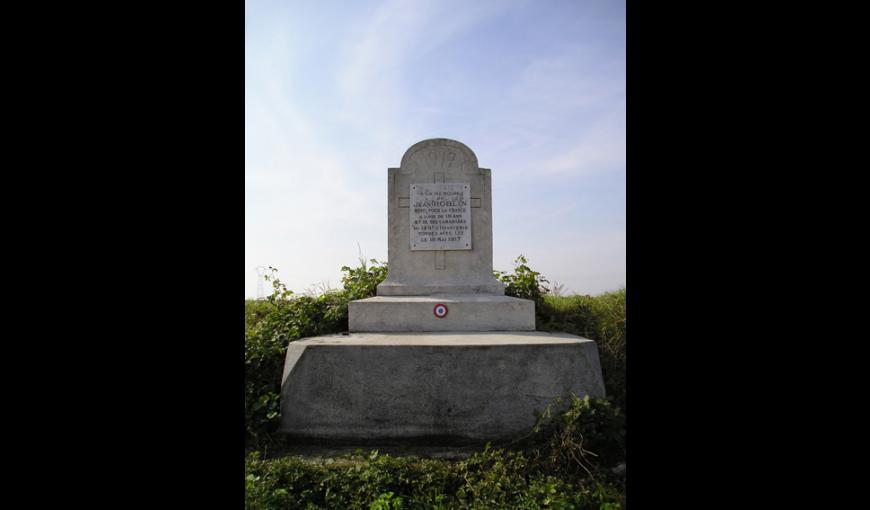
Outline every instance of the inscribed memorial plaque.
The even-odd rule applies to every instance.
[[[418,183],[410,185],[410,247],[411,251],[428,250],[471,250],[470,184],[466,183]]]

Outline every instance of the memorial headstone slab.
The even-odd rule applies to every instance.
[[[418,296],[440,294],[478,294],[503,295],[504,287],[492,274],[491,170],[479,167],[476,155],[463,143],[447,139],[430,139],[417,143],[408,149],[402,159],[400,167],[388,169],[388,278],[377,287],[378,296]]]

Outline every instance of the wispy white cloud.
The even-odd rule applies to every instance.
[[[297,4],[250,2],[246,4],[246,263],[246,288],[251,296],[256,291],[255,265],[276,265],[291,288],[299,291],[324,280],[336,287],[341,265],[356,262],[358,241],[367,257],[386,258],[386,167],[397,166],[405,149],[425,137],[444,136],[461,140],[477,152],[483,166],[493,168],[494,185],[503,193],[494,202],[512,204],[503,216],[525,213],[540,220],[537,233],[502,228],[495,251],[513,258],[522,247],[533,243],[539,251],[527,252],[553,278],[578,288],[595,275],[572,273],[571,257],[583,256],[583,266],[600,275],[625,272],[616,254],[625,244],[602,233],[613,227],[589,229],[574,219],[585,210],[564,196],[548,196],[547,192],[575,179],[622,171],[624,164],[624,58],[622,50],[556,25],[560,17],[551,13],[565,9],[564,17],[580,16],[573,3],[559,4],[541,11],[533,1],[385,1],[377,3]],[[471,56],[465,43],[484,40],[486,49]],[[520,195],[532,183],[540,193],[527,198]],[[565,260],[547,253],[578,249]],[[449,72],[434,70],[431,61],[439,61]],[[586,237],[563,244],[576,231]],[[536,30],[535,36],[523,41],[523,31]],[[603,286],[625,277],[604,277]]]
[[[543,161],[540,167],[543,174],[548,175],[556,174],[560,175],[569,174],[575,176],[592,174],[605,171],[616,171],[625,172],[625,114],[623,102],[622,108],[618,108],[591,123],[584,128],[576,141],[568,148],[558,152]]]
[[[612,49],[590,44],[582,45],[563,45],[553,50],[553,53],[534,59],[528,63],[511,93],[519,101],[527,101],[546,111],[563,111],[583,107],[598,107],[607,103],[610,98],[623,96],[625,90],[624,75],[624,55],[614,54]]]

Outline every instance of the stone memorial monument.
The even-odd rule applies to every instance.
[[[352,443],[465,444],[509,439],[527,433],[535,422],[535,412],[543,410],[554,398],[569,394],[603,396],[604,390],[596,343],[570,334],[536,332],[534,302],[504,295],[504,285],[493,276],[491,170],[479,167],[476,155],[462,143],[446,139],[431,139],[414,144],[404,155],[399,168],[388,169],[388,277],[377,287],[377,297],[349,302],[349,333],[300,340],[289,343],[282,380],[280,431],[300,440]]]

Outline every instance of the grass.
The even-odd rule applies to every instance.
[[[457,461],[381,455],[376,451],[366,452],[359,451],[338,458],[314,459],[296,456],[262,460],[255,452],[246,458],[246,508],[253,510],[282,508],[327,509],[531,509],[550,508],[616,510],[625,507],[624,477],[600,469],[592,475],[579,476],[554,469],[544,461],[525,452],[485,448],[465,460]]]

